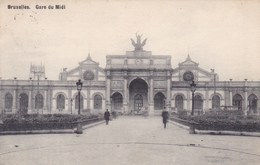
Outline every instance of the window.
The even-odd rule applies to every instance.
[[[155,110],[160,110],[164,109],[165,103],[165,96],[160,92],[156,94],[154,98],[154,104]]]
[[[197,110],[202,110],[203,108],[203,101],[200,95],[196,95],[194,98],[194,109]]]
[[[11,111],[12,110],[13,102],[13,96],[9,93],[8,92],[5,96],[5,110],[7,111]]]
[[[113,94],[112,100],[113,104],[113,109],[118,110],[120,110],[122,108],[123,104],[123,98],[121,94],[120,93],[117,93]]]
[[[220,97],[218,95],[214,95],[212,98],[212,109],[219,109],[220,107]]]
[[[43,109],[43,104],[44,100],[43,102],[43,97],[39,92],[35,97],[35,108],[38,109]]]
[[[235,96],[234,94],[233,101],[233,106],[237,107],[239,109],[237,110],[242,110],[242,96],[238,94],[236,94]]]
[[[75,109],[78,109],[79,107],[79,98],[78,100],[79,95],[76,95],[75,100]],[[84,96],[80,95],[80,109],[83,109],[84,105],[84,102],[83,97]]]
[[[102,109],[102,97],[99,95],[95,95],[94,98],[94,109]]]
[[[57,101],[56,99],[57,103],[57,108],[59,111],[63,111],[61,110],[65,109],[65,98],[63,94],[59,94],[57,97]]]
[[[183,110],[183,96],[179,95],[178,94],[175,98],[175,106],[179,112],[180,109],[181,110]]]
[[[255,94],[251,94],[248,98],[248,110],[250,111],[254,111],[252,112],[257,113],[257,103],[258,99],[256,95]]]

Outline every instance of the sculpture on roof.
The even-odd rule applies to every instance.
[[[138,35],[136,32],[136,39],[137,37],[136,43],[131,37],[132,44],[135,48],[135,51],[143,51],[143,46],[146,44],[147,38],[145,39],[141,42],[141,39],[142,35]]]

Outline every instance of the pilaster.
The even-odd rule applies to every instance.
[[[154,115],[154,98],[153,100],[154,92],[153,77],[153,71],[150,71],[150,77],[149,82],[150,80],[149,84],[150,82],[149,95],[149,115]]]

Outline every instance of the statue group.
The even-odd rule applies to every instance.
[[[136,32],[136,36],[137,40],[136,43],[131,37],[132,44],[135,48],[135,51],[143,51],[143,46],[146,44],[147,38],[145,39],[141,42],[141,39],[142,35],[138,35]]]

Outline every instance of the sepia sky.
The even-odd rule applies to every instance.
[[[129,0],[115,1],[109,0],[105,1],[75,0],[66,1],[44,0],[40,2],[36,0],[13,1],[7,0],[0,0],[0,78],[5,79],[12,79],[16,77],[20,79],[28,79],[30,64],[45,64],[47,79],[56,80],[62,68],[73,69],[90,54],[93,60],[99,62],[101,67],[105,67],[106,56],[111,54],[122,55],[127,51],[134,49],[129,38],[135,38],[135,33],[143,34],[143,38],[148,38],[143,50],[151,51],[155,55],[172,55],[172,68],[177,67],[179,63],[184,61],[189,53],[192,59],[200,64],[200,67],[209,71],[213,67],[221,80],[225,81],[231,79],[242,82],[245,78],[249,80],[260,81],[260,1],[256,0],[231,0],[227,1],[219,0],[212,1],[200,0],[190,1],[186,0],[182,1],[178,0],[172,1],[147,0],[139,1]],[[66,9],[36,9],[35,5],[48,5],[65,4]],[[28,5],[31,9],[7,9],[7,5]]]

